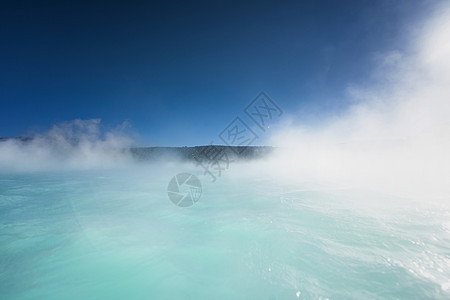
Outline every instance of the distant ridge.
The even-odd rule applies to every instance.
[[[262,158],[273,152],[275,148],[270,146],[236,146],[214,145],[205,145],[207,146],[179,147],[132,147],[124,150],[130,152],[134,159],[143,161],[147,161],[163,159],[170,160],[176,159],[200,161],[209,160],[227,160],[231,161],[242,160],[249,160]],[[32,141],[34,138],[20,136],[18,137],[0,137],[0,142],[12,140],[26,143]]]
[[[261,158],[271,153],[275,148],[268,146],[235,146],[213,145],[208,145],[206,146],[182,147],[138,147],[129,149],[131,153],[137,160],[150,160],[164,158],[178,158],[184,160],[195,160],[199,161],[204,160],[248,160]]]
[[[11,140],[15,140],[23,142],[25,142],[33,140],[33,138],[27,137],[17,136],[19,137],[0,137],[0,142],[3,141]]]

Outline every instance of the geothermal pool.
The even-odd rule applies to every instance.
[[[305,181],[287,183],[258,175],[237,177],[232,174],[221,176],[214,184],[196,168],[174,166],[147,166],[104,170],[4,173],[0,175],[0,290],[2,299],[399,299],[450,299],[450,210],[442,207],[363,190],[335,189]],[[168,181],[179,171],[190,171],[202,181],[202,195],[198,202],[189,207],[178,207],[169,200],[167,192]]]

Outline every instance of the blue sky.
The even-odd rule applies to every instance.
[[[405,29],[413,27],[415,22],[428,10],[428,1],[363,1],[196,1],[192,3],[184,1],[132,1],[122,2],[106,1],[2,2],[0,12],[0,136],[31,135],[59,122],[76,119],[100,118],[106,127],[113,127],[127,120],[139,137],[139,143],[147,145],[167,145],[175,146],[209,144],[237,116],[243,116],[243,108],[263,89],[285,112],[284,116],[291,116],[297,122],[319,120],[346,108],[349,104],[345,99],[345,91],[349,84],[364,86],[374,84],[371,74],[376,65],[374,54],[403,49],[406,45]]]

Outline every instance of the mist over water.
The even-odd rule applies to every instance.
[[[91,169],[96,168],[118,167],[131,162],[131,157],[128,150],[132,143],[132,139],[126,135],[127,124],[125,123],[111,130],[103,130],[100,119],[94,119],[90,120],[75,120],[58,124],[53,126],[46,132],[33,136],[31,141],[24,141],[13,139],[8,140],[0,143],[0,172],[24,172],[37,171]]]
[[[26,173],[2,176],[0,182],[1,225],[0,246],[2,270],[0,288],[5,299],[120,298],[142,299],[146,298],[285,299],[356,298],[360,299],[417,298],[447,299],[449,295],[450,262],[447,253],[450,246],[450,212],[381,193],[336,188],[308,181],[288,182],[255,174],[251,176],[235,174],[245,169],[245,165],[237,165],[214,183],[207,180],[195,166],[167,165],[156,170],[148,166],[138,166],[115,170],[93,170]],[[168,198],[166,187],[171,177],[181,171],[193,173],[202,180],[203,195],[196,204],[187,208],[176,207]]]
[[[423,28],[420,32],[414,31],[415,38],[405,53],[394,51],[378,56],[379,69],[375,72],[379,78],[373,88],[349,87],[349,98],[353,103],[345,113],[325,121],[318,127],[284,125],[272,136],[271,143],[283,148],[273,163],[272,171],[295,178],[308,178],[321,181],[332,182],[338,185],[352,187],[363,187],[407,197],[439,199],[448,205],[450,192],[450,160],[448,155],[450,148],[450,41],[450,14],[448,5],[442,5],[437,9],[432,19],[424,24],[417,24],[417,28]]]
[[[103,130],[100,120],[77,120],[57,125],[28,142],[10,140],[0,143],[0,293],[7,299],[124,299],[377,299],[450,299],[450,198],[450,120],[450,12],[448,6],[442,6],[414,35],[409,51],[403,53],[396,50],[379,57],[381,80],[372,88],[349,87],[349,96],[354,103],[346,113],[324,121],[319,126],[293,125],[288,120],[271,131],[270,144],[280,147],[273,155],[262,160],[234,163],[213,183],[195,163],[173,161],[137,162],[128,151],[133,142],[127,135],[125,124],[113,130]],[[167,186],[173,176],[184,171],[193,174],[203,182],[200,201],[187,208],[176,207],[168,198]]]

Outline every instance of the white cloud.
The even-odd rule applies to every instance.
[[[98,168],[120,166],[130,160],[127,149],[131,144],[131,140],[124,134],[127,124],[125,123],[115,129],[103,133],[101,129],[101,119],[83,120],[76,119],[70,122],[65,122],[54,126],[44,134],[37,135],[32,141],[24,142],[13,140],[0,142],[0,169],[2,172],[23,171],[62,170],[63,169],[79,169]]]
[[[273,135],[271,143],[284,148],[273,162],[273,171],[286,178],[306,178],[329,182],[348,187],[362,187],[408,197],[431,197],[449,202],[450,194],[450,23],[450,5],[446,4],[439,8],[424,26],[408,55],[395,51],[385,54],[380,60],[391,67],[382,75],[388,79],[372,88],[360,88],[353,86],[349,89],[349,95],[357,100],[344,115],[329,120],[316,128],[287,126]]]

